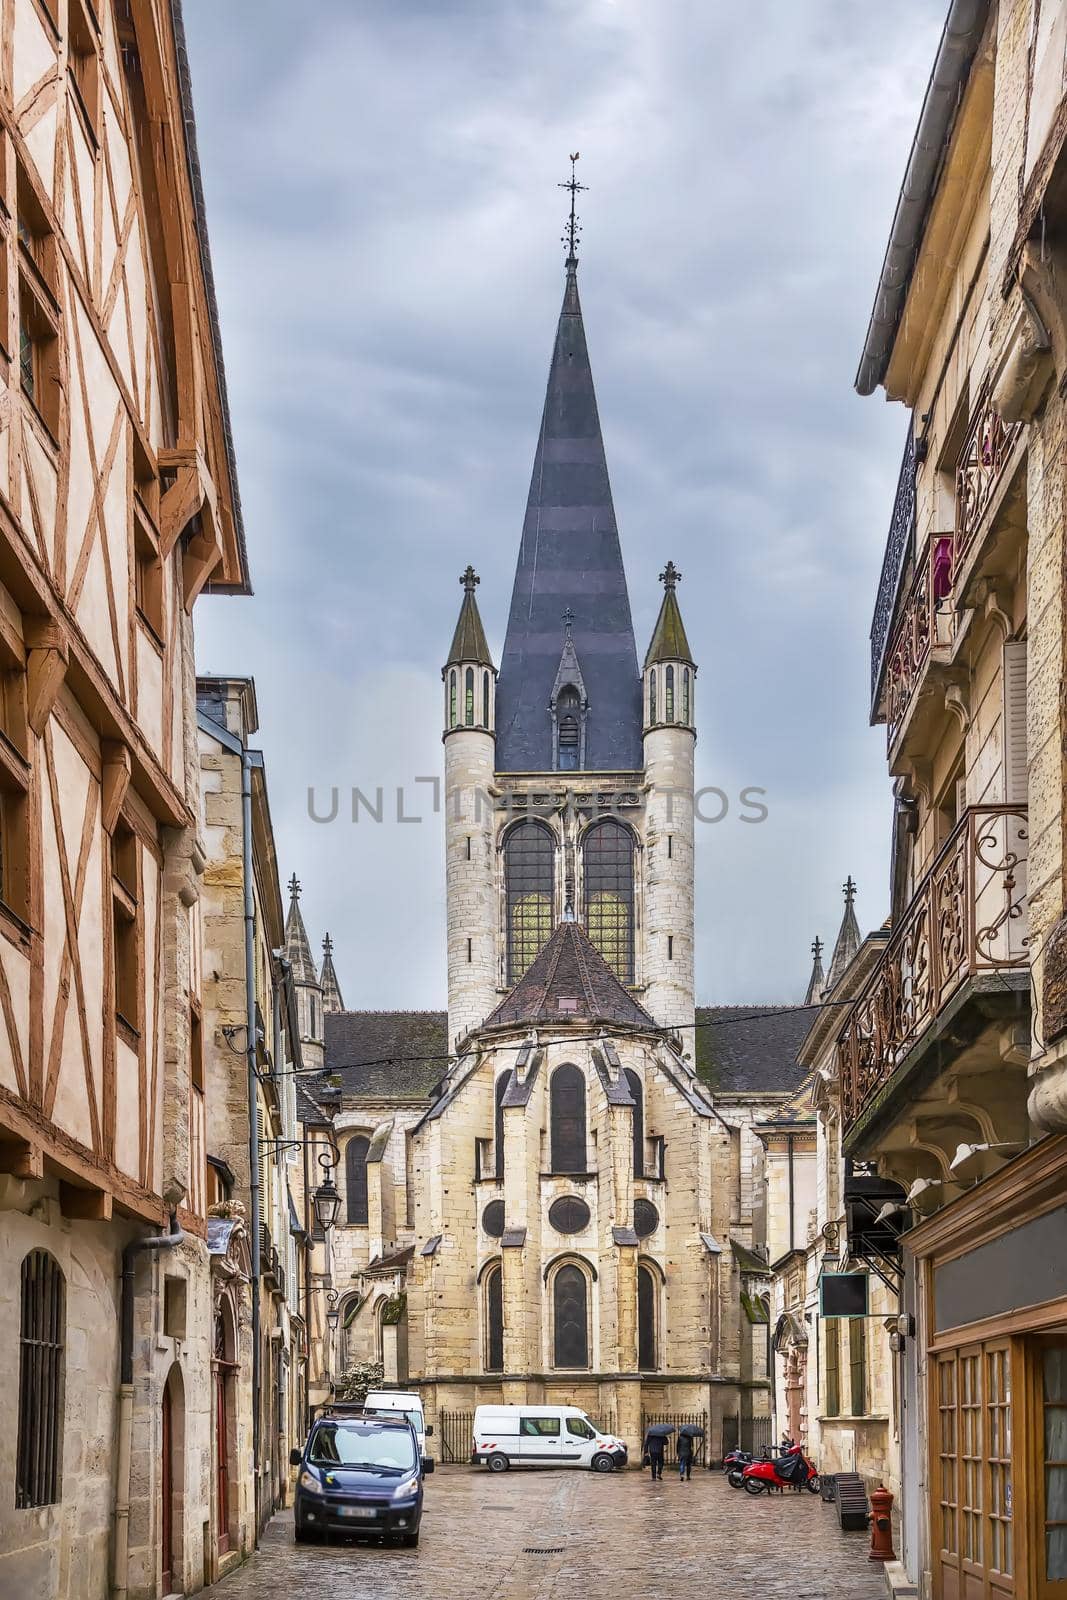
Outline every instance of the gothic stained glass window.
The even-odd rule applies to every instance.
[[[624,1069],[624,1075],[634,1103],[632,1136],[633,1140],[633,1171],[635,1177],[644,1177],[644,1136],[643,1091],[641,1080],[633,1069]]]
[[[649,720],[650,724],[655,724],[657,708],[656,698],[657,694],[656,673],[655,668],[650,672],[649,679]]]
[[[584,1076],[579,1068],[572,1064],[563,1064],[552,1075],[550,1093],[551,1115],[551,1170],[555,1173],[581,1173],[587,1170],[586,1135],[586,1097]]]
[[[357,1135],[349,1140],[346,1149],[345,1162],[348,1224],[367,1226],[369,1220],[367,1162],[370,1142],[365,1136]]]
[[[464,718],[466,726],[474,726],[474,669],[468,666],[465,675]]]
[[[503,1313],[502,1272],[499,1265],[491,1269],[486,1279],[485,1294],[486,1334],[486,1372],[502,1372],[504,1367],[503,1342]]]
[[[554,869],[555,850],[552,835],[546,827],[536,822],[522,822],[513,827],[506,838],[504,848],[508,945],[507,954],[508,982],[514,984],[522,977],[551,935],[553,923]]]
[[[482,722],[484,727],[488,728],[490,723],[490,684],[488,672],[483,672],[482,697]]]
[[[634,949],[633,926],[634,904],[634,869],[632,836],[623,825],[607,819],[589,828],[583,846],[586,932],[621,982],[632,983],[634,978]]]
[[[495,1094],[494,1150],[495,1160],[495,1175],[498,1180],[502,1180],[504,1173],[504,1099],[511,1076],[510,1072],[502,1072],[497,1080]]]
[[[674,666],[667,666],[665,670],[665,720],[669,723],[674,722]]]
[[[559,1268],[554,1279],[553,1292],[554,1322],[554,1365],[558,1368],[587,1368],[589,1364],[588,1323],[588,1292],[586,1276],[579,1267],[568,1264]]]
[[[656,1369],[656,1283],[652,1272],[648,1267],[640,1266],[638,1272],[638,1367],[642,1372]]]
[[[682,711],[681,720],[683,724],[688,726],[691,720],[690,699],[690,670],[686,667],[683,671],[682,690]]]

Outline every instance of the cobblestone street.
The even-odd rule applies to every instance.
[[[884,1600],[882,1570],[868,1562],[866,1534],[841,1534],[832,1508],[813,1496],[789,1494],[756,1500],[730,1489],[718,1473],[699,1473],[688,1486],[671,1477],[653,1486],[644,1472],[604,1477],[585,1472],[511,1472],[500,1478],[458,1466],[438,1471],[428,1482],[420,1548],[412,1551],[366,1543],[294,1546],[291,1512],[275,1518],[256,1557],[209,1592],[212,1600],[319,1600],[364,1600],[369,1593],[381,1600],[467,1600],[471,1593],[514,1600],[544,1600],[553,1595],[608,1592],[639,1600],[695,1594],[752,1596],[772,1600]]]

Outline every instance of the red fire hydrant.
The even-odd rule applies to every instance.
[[[871,1547],[868,1560],[875,1561],[887,1561],[896,1559],[892,1541],[892,1526],[891,1515],[894,1497],[883,1485],[870,1494],[871,1513],[870,1517],[871,1533]]]

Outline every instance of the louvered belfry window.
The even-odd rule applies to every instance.
[[[567,1264],[556,1272],[553,1291],[554,1311],[554,1365],[558,1368],[584,1368],[589,1367],[587,1294],[587,1277],[579,1267]]]
[[[59,1500],[62,1450],[62,1421],[64,1412],[65,1282],[61,1268],[48,1252],[40,1249],[30,1252],[22,1261],[16,1507],[25,1508],[54,1504]]]
[[[347,1218],[348,1224],[367,1225],[369,1218],[367,1160],[369,1149],[369,1141],[365,1136],[357,1135],[349,1140],[346,1151]]]
[[[633,842],[629,829],[609,819],[593,825],[586,834],[583,849],[586,930],[591,941],[623,983],[634,982],[634,941],[633,937],[634,881]]]
[[[553,1173],[577,1174],[585,1172],[587,1166],[586,1143],[586,1110],[585,1079],[580,1069],[572,1064],[563,1064],[552,1075],[550,1095],[551,1107],[551,1169]]]
[[[504,848],[508,938],[507,956],[508,982],[513,984],[519,981],[552,934],[555,852],[553,838],[548,829],[536,822],[522,822],[513,827],[507,836]]]

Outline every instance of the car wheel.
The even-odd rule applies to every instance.
[[[406,1548],[417,1548],[419,1543],[419,1531],[407,1533],[402,1536],[402,1545]]]
[[[743,1487],[745,1491],[752,1495],[757,1496],[764,1492],[765,1485],[762,1480],[749,1478],[743,1478]]]
[[[500,1453],[491,1455],[487,1459],[487,1464],[490,1471],[496,1472],[500,1472],[508,1470],[510,1463],[509,1458],[503,1454]]]
[[[593,1471],[604,1473],[614,1470],[614,1463],[610,1455],[605,1452],[600,1452],[591,1460],[591,1467]]]

